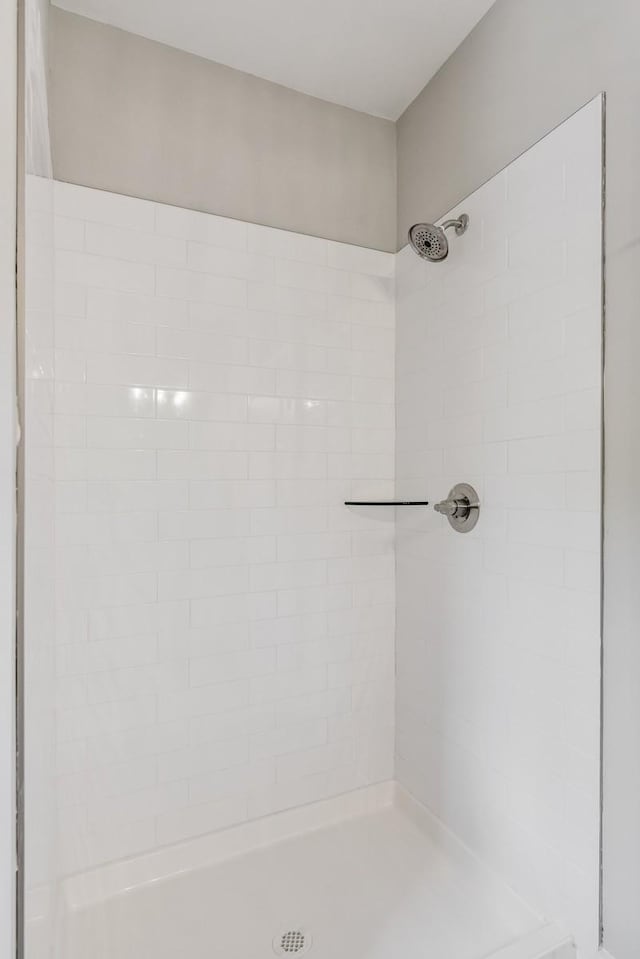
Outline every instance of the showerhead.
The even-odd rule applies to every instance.
[[[450,247],[444,230],[454,226],[456,235],[462,235],[468,227],[469,219],[465,213],[457,219],[445,221],[441,227],[433,224],[425,223],[417,223],[410,228],[408,238],[413,250],[422,258],[435,262],[446,259]]]
[[[413,249],[420,257],[432,261],[438,261],[444,259],[448,254],[448,242],[444,230],[440,227],[427,223],[420,223],[412,226],[409,232],[409,241]]]

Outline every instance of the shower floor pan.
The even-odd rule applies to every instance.
[[[423,808],[391,782],[254,822],[66,880],[59,955],[67,959],[267,959],[276,955],[325,959],[488,959],[573,959],[573,949],[557,926],[547,925],[477,860]]]

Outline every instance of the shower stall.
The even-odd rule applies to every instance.
[[[35,4],[29,6],[27,67],[32,125],[27,130],[23,338],[24,625],[21,645],[23,790],[22,959],[252,959],[275,955],[385,959],[419,951],[447,959],[596,959],[600,941],[600,743],[603,247],[603,97],[595,98],[433,223],[418,222],[397,253],[55,177],[38,142],[37,103],[47,104]]]

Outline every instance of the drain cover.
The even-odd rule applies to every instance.
[[[274,952],[278,955],[285,956],[289,955],[302,956],[310,949],[312,941],[310,935],[300,928],[286,929],[273,938],[273,946]]]

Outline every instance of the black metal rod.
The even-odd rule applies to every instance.
[[[344,505],[349,506],[391,506],[395,507],[400,506],[429,506],[429,501],[345,501]]]

